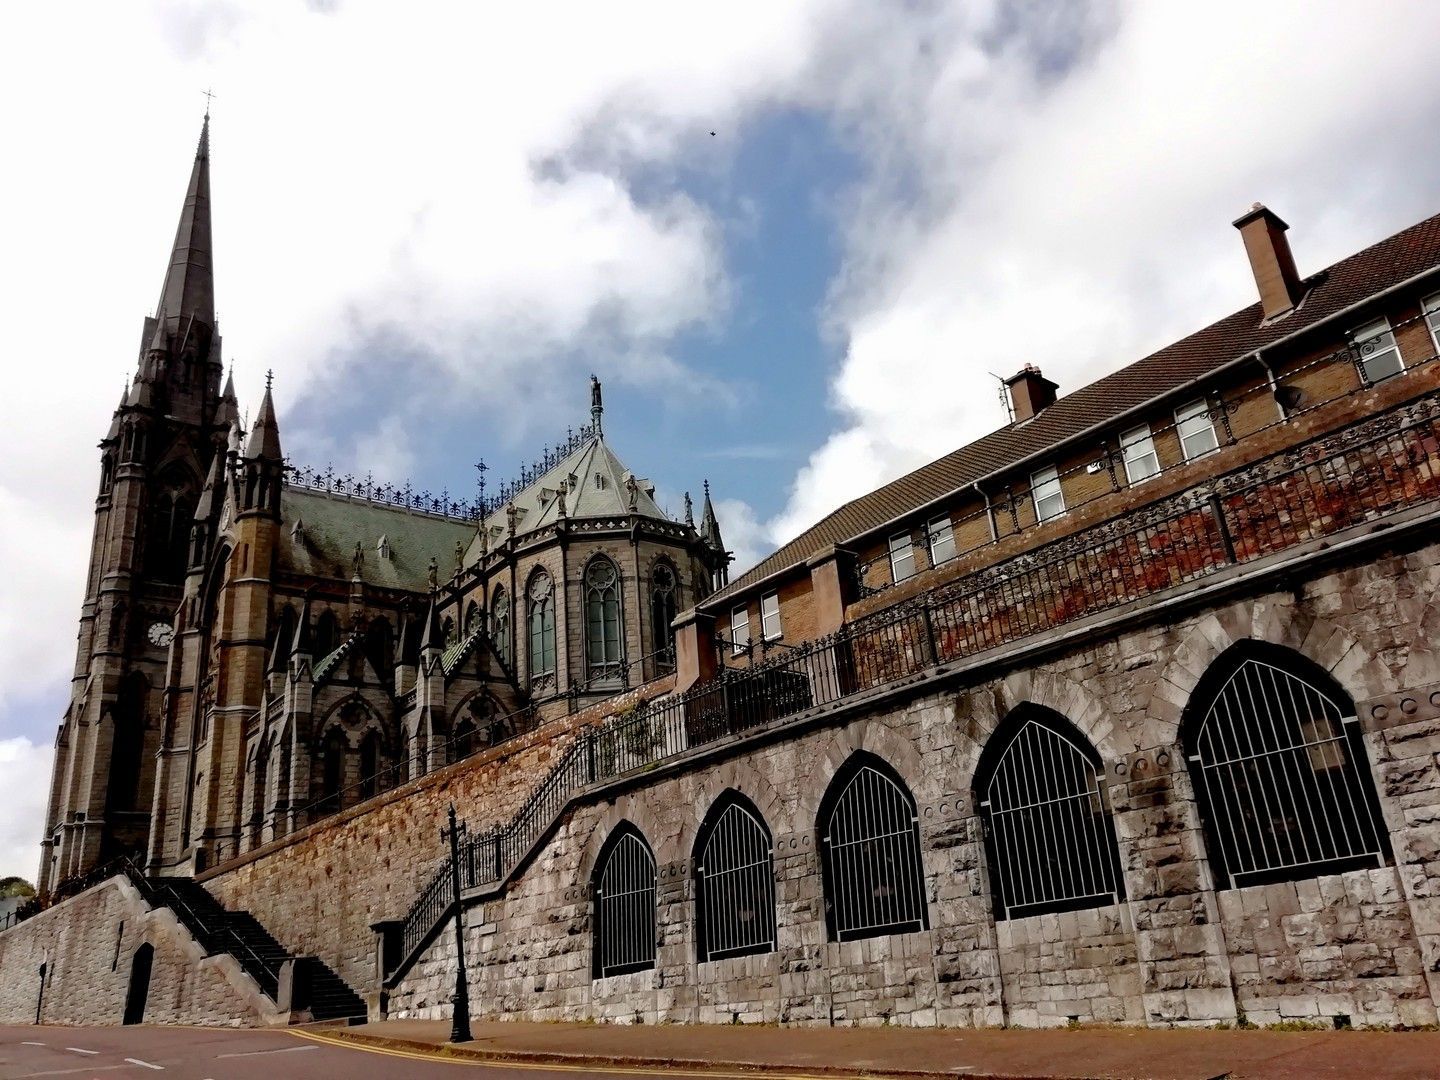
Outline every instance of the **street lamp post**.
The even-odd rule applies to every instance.
[[[459,840],[467,831],[465,823],[457,821],[456,809],[452,801],[448,810],[449,829],[442,829],[442,838],[449,841],[451,858],[452,899],[454,907],[454,922],[456,945],[456,986],[453,1000],[450,1042],[458,1043],[471,1041],[468,989],[464,945],[459,862]]]

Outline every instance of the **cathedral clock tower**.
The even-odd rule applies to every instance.
[[[222,388],[221,342],[214,311],[207,113],[202,129],[168,266],[154,315],[145,319],[134,376],[102,441],[92,544],[70,701],[59,727],[39,881],[43,892],[124,854],[144,857],[164,711],[163,692],[175,617],[191,552],[192,525],[203,484],[237,417],[233,388]]]

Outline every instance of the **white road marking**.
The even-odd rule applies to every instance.
[[[150,1063],[139,1059],[131,1058],[124,1059],[127,1063],[159,1071],[164,1071],[164,1066]]]
[[[111,1065],[82,1068],[44,1071],[25,1074],[21,1074],[14,1080],[32,1080],[32,1078],[63,1076],[81,1074],[92,1075],[97,1072],[118,1070],[128,1068],[124,1065]]]
[[[32,1046],[36,1046],[43,1047],[48,1045],[42,1042],[29,1041],[21,1042],[21,1045]]]
[[[306,1046],[290,1047],[275,1049],[245,1052],[240,1052],[217,1055],[217,1059],[236,1058],[240,1057],[299,1052],[319,1049],[319,1046],[310,1045]]]
[[[77,1053],[87,1055],[97,1055],[101,1052],[82,1048],[72,1047],[65,1047],[66,1050]]]

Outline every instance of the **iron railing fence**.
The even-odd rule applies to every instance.
[[[123,872],[151,907],[168,907],[196,941],[211,955],[223,952],[233,956],[273,1002],[277,1000],[281,968],[291,957],[281,954],[267,956],[260,953],[230,926],[209,919],[186,900],[177,889],[167,887],[164,880],[147,878],[141,869],[128,859],[122,861]]]
[[[963,659],[1211,576],[1233,565],[1248,562],[1440,498],[1440,393],[1434,393],[1276,454],[1135,511],[998,562],[969,576],[850,623],[832,634],[723,672],[683,693],[660,698],[582,731],[509,823],[470,837],[462,854],[462,888],[502,884],[541,839],[577,792],[711,743],[903,680],[936,665]],[[406,971],[437,924],[434,907],[417,904],[405,921],[403,959],[390,978]],[[429,897],[443,875],[438,872],[420,898]]]
[[[9,923],[0,925],[0,930],[13,926],[64,900],[117,876],[124,876],[152,908],[165,907],[170,909],[195,940],[211,955],[222,952],[231,954],[255,980],[263,992],[274,1001],[278,993],[280,970],[287,957],[267,957],[260,954],[231,927],[216,923],[194,909],[178,891],[167,886],[165,879],[149,878],[130,856],[121,856],[96,867],[87,873],[68,878],[48,895],[34,897],[33,902],[12,913]]]

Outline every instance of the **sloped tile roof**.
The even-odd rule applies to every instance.
[[[469,545],[476,532],[473,524],[356,498],[288,486],[281,497],[282,526],[277,563],[282,570],[308,577],[351,580],[354,548],[358,541],[364,556],[361,578],[371,586],[427,592],[430,559],[435,557],[445,577],[453,570],[455,544]],[[382,559],[378,541],[384,536],[390,557]],[[297,521],[304,526],[298,538],[294,532]]]
[[[1272,343],[1307,328],[1383,290],[1440,265],[1440,215],[1435,215],[1310,277],[1303,303],[1289,316],[1265,326],[1258,302],[1056,401],[1026,425],[1004,427],[845,504],[756,565],[701,605],[708,608],[781,570],[789,569],[828,547],[853,541],[891,520],[1102,423]]]
[[[557,493],[564,485],[567,517],[571,519],[625,517],[630,514],[626,481],[630,471],[602,438],[593,436],[551,468],[511,500],[517,511],[517,537],[557,521],[559,503]],[[654,501],[648,481],[637,478],[636,514],[662,521],[670,521]],[[508,533],[507,507],[488,515],[483,524],[490,532],[488,548],[492,549],[504,541]],[[467,563],[477,560],[481,553],[478,533],[466,557]]]

